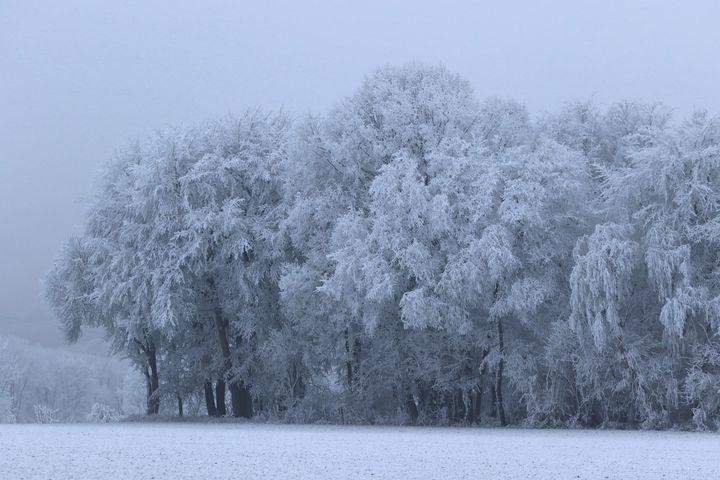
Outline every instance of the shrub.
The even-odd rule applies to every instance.
[[[57,415],[59,410],[54,409],[47,405],[41,404],[37,404],[33,406],[35,418],[36,423],[41,424],[47,424],[58,423]]]
[[[113,409],[107,405],[100,403],[94,403],[91,408],[89,416],[89,421],[96,423],[111,423],[118,422],[121,416]]]

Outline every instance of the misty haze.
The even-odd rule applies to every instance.
[[[286,2],[28,2],[11,0],[0,4],[0,479],[300,478],[542,478],[720,478],[720,89],[720,4],[707,1],[552,2]]]

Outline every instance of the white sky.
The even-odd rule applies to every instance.
[[[495,95],[519,99],[532,111],[557,110],[564,101],[594,97],[601,102],[629,99],[661,100],[684,115],[699,107],[720,113],[720,2],[711,0],[645,1],[407,1],[159,1],[0,0],[0,334],[16,334],[51,346],[63,341],[55,319],[42,301],[40,281],[65,239],[82,226],[83,198],[91,197],[98,170],[116,147],[166,124],[192,122],[257,105],[297,112],[322,112],[341,98],[352,93],[364,76],[380,65],[415,60],[443,64],[470,80],[479,98]]]

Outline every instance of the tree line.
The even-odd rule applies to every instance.
[[[373,423],[624,426],[659,428],[685,424],[714,429],[720,407],[719,278],[720,120],[701,111],[678,123],[660,103],[624,102],[602,107],[592,102],[570,102],[557,113],[530,116],[521,103],[493,98],[479,102],[467,81],[441,67],[411,64],[378,69],[350,96],[322,115],[291,116],[259,109],[190,126],[166,129],[119,152],[107,168],[81,234],[67,241],[46,281],[46,295],[71,342],[88,326],[104,328],[114,350],[127,356],[146,378],[147,414],[155,414],[168,398],[182,415],[184,400],[201,397],[206,414],[302,421]]]
[[[61,349],[36,346],[17,338],[0,336],[0,423],[41,423],[95,421],[101,420],[92,412],[102,410],[116,416],[138,414],[144,411],[144,395],[141,375],[130,369],[127,363],[115,358],[71,352]]]

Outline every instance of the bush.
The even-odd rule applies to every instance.
[[[94,403],[91,408],[89,416],[89,421],[96,423],[114,423],[120,421],[120,416],[115,410],[108,406],[104,404],[100,403]]]
[[[691,364],[684,383],[683,394],[685,402],[692,407],[693,423],[697,430],[718,429],[717,418],[720,413],[720,344],[714,342],[705,346],[696,347],[691,358]]]
[[[37,404],[33,406],[35,418],[35,422],[39,424],[47,424],[58,423],[57,415],[59,410],[54,409],[47,405],[41,404]]]
[[[16,418],[12,410],[12,404],[11,400],[9,396],[4,396],[0,395],[0,424],[5,423],[16,423]]]

